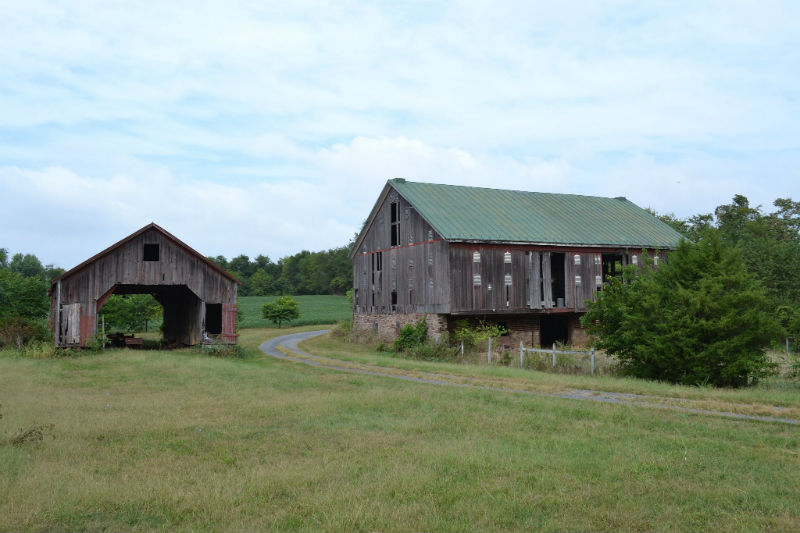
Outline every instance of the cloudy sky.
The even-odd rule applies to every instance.
[[[69,268],[153,220],[205,255],[265,254],[274,259],[305,249],[318,250],[344,245],[360,227],[386,180],[395,177],[431,182],[607,196],[625,196],[641,206],[685,216],[710,211],[740,193],[769,209],[775,197],[800,197],[800,2],[679,2],[405,2],[123,2],[0,0],[0,248],[36,254],[43,262]]]

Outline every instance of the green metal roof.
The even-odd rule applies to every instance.
[[[625,198],[610,198],[564,194],[542,193],[411,182],[400,179],[393,179],[388,182],[400,194],[447,240],[466,241],[482,241],[634,247],[671,248],[677,246],[682,236],[669,226]]]

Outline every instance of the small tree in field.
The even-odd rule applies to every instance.
[[[296,319],[300,317],[299,304],[289,296],[283,296],[272,302],[266,303],[262,306],[262,318],[269,320],[280,328],[282,323]]]
[[[620,278],[612,278],[581,320],[592,334],[598,337],[598,347],[617,357],[624,372],[632,376],[691,385],[706,384],[737,387],[745,386],[770,373],[772,367],[763,349],[781,328],[769,311],[769,304],[763,288],[746,270],[741,254],[738,249],[724,248],[717,234],[707,234],[697,243],[683,242],[656,271],[644,266],[637,273],[631,268]]]

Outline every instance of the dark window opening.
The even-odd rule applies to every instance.
[[[553,252],[551,255],[551,270],[552,296],[556,307],[565,307],[565,297],[566,293],[565,286],[565,253]]]
[[[222,334],[222,304],[213,304],[205,303],[206,313],[206,332],[210,334]]]
[[[378,271],[382,271],[382,252],[378,252],[375,254],[376,258],[376,270]]]
[[[398,203],[394,202],[395,203],[391,203],[391,246],[398,246],[400,241],[399,223],[399,208]]]
[[[415,293],[414,289],[410,289],[409,292],[409,304],[410,306],[414,306],[415,304]]]
[[[143,261],[159,261],[159,244],[144,244],[143,255]]]
[[[614,254],[602,254],[601,266],[602,270],[602,282],[607,282],[610,277],[618,276],[622,271],[622,263],[623,259],[622,255]]]
[[[397,307],[397,303],[398,299],[397,296],[397,292],[398,291],[394,290],[391,293],[391,311],[395,311]]]
[[[568,316],[546,315],[541,317],[540,321],[541,335],[541,346],[544,348],[550,348],[555,343],[567,344],[568,340]]]

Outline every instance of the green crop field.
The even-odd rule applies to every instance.
[[[294,326],[328,324],[332,324],[338,321],[352,318],[352,307],[345,296],[327,295],[302,295],[291,297],[299,303],[301,317],[290,324]],[[242,328],[265,327],[271,325],[267,320],[261,318],[261,308],[264,303],[271,302],[278,298],[277,296],[247,296],[239,297],[238,301],[244,315],[239,325]]]
[[[31,359],[0,353],[0,530],[127,531],[251,530],[314,531],[615,530],[797,531],[800,527],[800,439],[796,426],[467,388],[447,387],[345,373],[268,358],[255,348],[263,339],[307,328],[245,329],[240,339],[248,357],[224,360],[198,350],[156,351],[115,350],[60,359]],[[552,377],[520,370],[464,367],[463,372],[490,377],[496,383],[542,382]],[[37,423],[45,439],[10,443]],[[425,369],[452,372],[455,365],[425,363]],[[344,349],[321,339],[319,350]],[[377,358],[361,350],[352,357]]]

